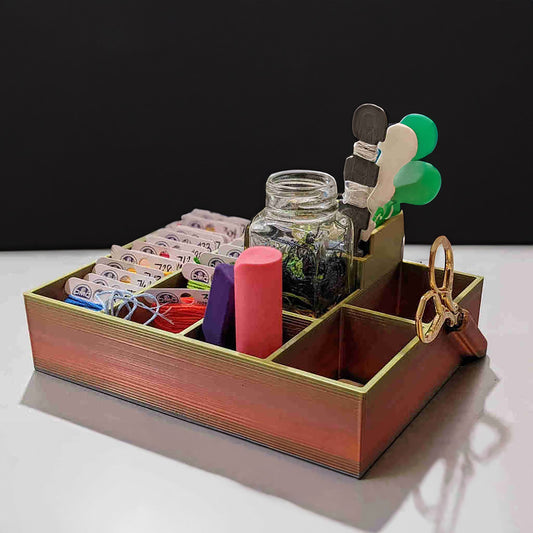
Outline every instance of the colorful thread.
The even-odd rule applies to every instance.
[[[153,326],[160,329],[174,333],[178,333],[184,330],[203,318],[205,314],[206,305],[196,304],[194,298],[190,297],[182,297],[180,303],[175,303],[163,304],[160,308],[160,313],[154,319]]]
[[[189,289],[210,290],[211,286],[211,285],[200,281],[194,280],[188,280],[187,283],[187,288]]]
[[[93,310],[100,311],[104,308],[102,305],[92,302],[84,298],[81,298],[73,295],[69,295],[65,300],[65,304],[66,303],[72,304],[81,307]]]
[[[114,316],[119,316],[120,312],[126,307],[128,312],[123,318],[130,321],[136,309],[144,309],[152,313],[152,316],[142,324],[147,325],[163,314],[160,312],[161,306],[156,297],[149,293],[137,295],[127,291],[115,289],[98,293],[95,297],[102,305],[102,309],[106,314]],[[102,300],[101,296],[110,295],[110,297]],[[141,298],[149,302],[148,305],[141,301]]]

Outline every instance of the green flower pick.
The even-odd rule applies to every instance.
[[[434,199],[441,187],[441,176],[438,170],[429,163],[419,160],[428,155],[435,149],[438,139],[438,132],[435,122],[425,115],[413,113],[406,116],[400,122],[412,129],[417,136],[418,148],[413,160],[402,167],[394,178],[395,193],[391,200],[377,210],[372,218],[378,228],[389,218],[400,212],[402,202],[414,205],[425,205]]]
[[[441,175],[437,168],[428,162],[420,161],[413,161],[403,166],[394,178],[394,183],[396,190],[392,200],[397,204],[406,203],[413,205],[424,205],[432,201],[437,195],[441,187]]]
[[[438,132],[437,127],[433,120],[426,116],[425,115],[413,113],[406,116],[401,120],[401,123],[411,128],[416,134],[418,142],[418,147],[416,155],[413,158],[413,160],[420,160],[433,152],[437,144],[438,138]]]

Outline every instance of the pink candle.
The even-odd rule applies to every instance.
[[[282,253],[273,247],[257,246],[246,249],[236,261],[234,270],[235,288],[235,307],[236,347],[237,351],[262,358],[266,357],[279,348],[282,344]]]

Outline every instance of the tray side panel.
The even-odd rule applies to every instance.
[[[359,459],[361,395],[345,388],[300,375],[292,369],[227,350],[215,348],[205,343],[40,297],[26,294],[26,304],[35,368],[76,383],[215,428],[281,451],[357,476],[360,472]]]
[[[361,469],[363,474],[409,423],[425,406],[451,376],[462,362],[462,357],[456,345],[443,332],[431,344],[423,344],[416,337],[369,382],[364,401],[361,436]],[[457,299],[463,307],[467,308],[478,322],[482,283],[481,278],[477,278]]]
[[[358,288],[366,289],[383,276],[394,270],[403,259],[404,241],[404,217],[402,211],[374,231],[371,235],[369,242],[369,253],[364,257],[360,258],[354,257],[356,275],[358,282]]]

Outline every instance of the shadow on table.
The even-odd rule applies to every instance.
[[[484,411],[485,399],[498,381],[486,358],[460,368],[447,384],[382,456],[361,481],[206,428],[140,407],[41,373],[34,373],[20,403],[195,467],[224,476],[257,490],[285,499],[314,512],[368,531],[380,531],[410,493],[419,512],[433,524],[434,531],[453,531],[467,485],[477,463],[489,461],[505,444],[509,437],[508,430],[502,423]],[[430,505],[425,501],[421,484],[428,472],[439,461],[445,465],[438,502]],[[475,427],[484,423],[493,431],[493,441],[487,450],[473,452],[470,441]]]

